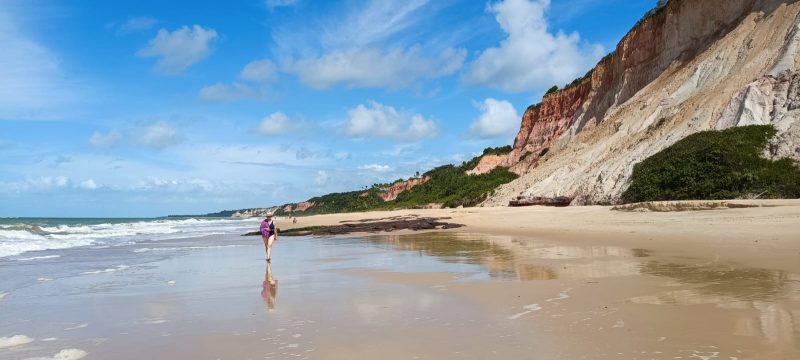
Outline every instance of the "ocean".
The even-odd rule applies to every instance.
[[[239,234],[257,228],[259,219],[202,218],[43,218],[0,218],[0,259],[12,257],[23,259],[37,259],[36,252],[47,250],[69,249],[78,247],[101,248],[134,244],[144,241],[155,241],[172,239],[201,237],[210,235]],[[48,252],[47,257],[55,257],[59,255]]]

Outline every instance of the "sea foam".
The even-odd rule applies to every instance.
[[[68,349],[64,349],[55,354],[53,357],[45,357],[29,358],[25,360],[77,360],[85,358],[88,354],[86,351],[73,348]]]
[[[34,339],[24,335],[16,335],[9,337],[0,337],[0,349],[5,348],[23,345],[32,342]]]
[[[54,250],[93,245],[102,246],[115,246],[135,243],[142,240],[162,240],[234,233],[257,227],[257,220],[215,219],[160,219],[156,220],[141,220],[117,223],[42,225],[23,223],[0,225],[0,257],[13,256],[32,251]],[[55,255],[17,259],[23,261],[51,258]]]

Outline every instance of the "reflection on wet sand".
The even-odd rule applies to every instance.
[[[800,274],[793,274],[782,271],[762,269],[741,269],[717,266],[699,265],[683,265],[658,262],[648,262],[642,266],[643,273],[675,279],[681,284],[696,286],[695,288],[671,291],[629,299],[630,303],[681,306],[712,305],[717,308],[733,310],[741,314],[735,319],[734,334],[738,336],[760,337],[773,346],[800,346],[797,342],[800,337],[800,309],[798,309],[797,299],[800,292]]]
[[[267,262],[266,267],[264,279],[262,286],[261,296],[265,302],[269,310],[274,310],[275,304],[277,293],[277,280],[273,278],[271,266],[271,262]]]
[[[593,278],[613,276],[635,275],[640,273],[638,258],[649,257],[650,251],[643,249],[632,249],[610,246],[565,246],[532,241],[526,241],[508,236],[490,236],[474,234],[446,233],[426,233],[422,234],[374,236],[366,239],[372,244],[391,246],[394,250],[412,251],[435,257],[444,262],[480,265],[486,269],[490,277],[500,279],[541,280]]]

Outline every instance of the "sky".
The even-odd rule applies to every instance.
[[[511,145],[526,107],[537,102],[551,85],[563,86],[590,70],[657,1],[617,0],[345,0],[341,1],[297,0],[162,1],[158,0],[0,0],[0,217],[142,217],[215,212],[222,210],[280,205],[331,192],[350,191],[411,176],[440,165],[468,160],[487,147]]]

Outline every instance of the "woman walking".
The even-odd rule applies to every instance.
[[[265,215],[265,219],[261,222],[260,229],[262,236],[263,241],[266,249],[267,257],[267,262],[271,262],[271,249],[275,241],[277,241],[277,231],[273,221],[272,220],[273,215],[270,211]]]

